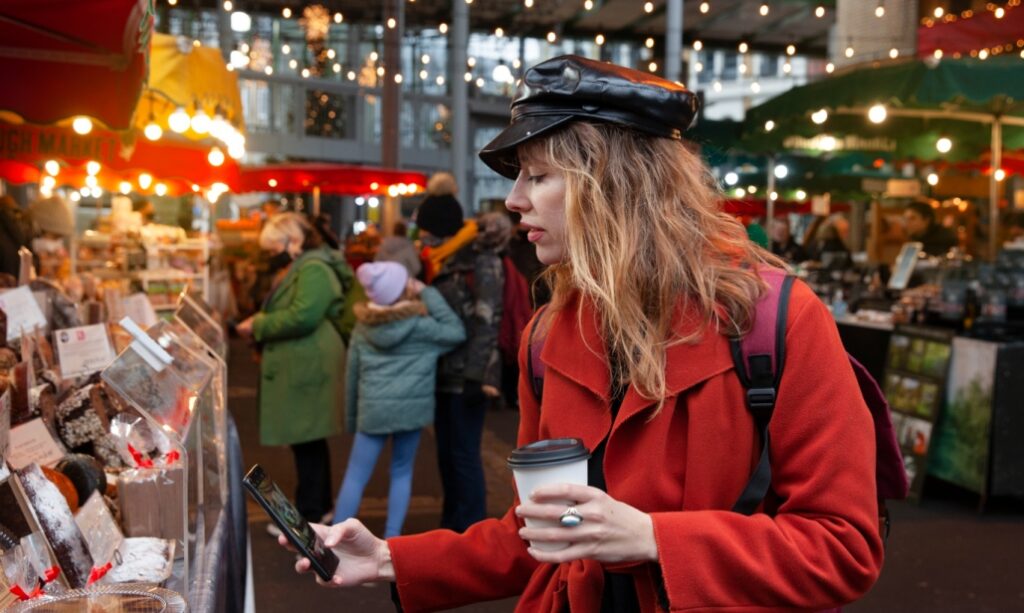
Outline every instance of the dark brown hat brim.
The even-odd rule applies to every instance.
[[[520,117],[501,132],[479,152],[479,157],[486,165],[499,174],[515,181],[520,169],[517,153],[518,146],[538,136],[578,118],[574,115],[566,115],[549,115],[527,116]]]

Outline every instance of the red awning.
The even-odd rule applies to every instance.
[[[390,185],[413,187],[408,193],[415,193],[425,188],[427,177],[422,173],[344,164],[314,163],[287,163],[253,167],[242,167],[237,192],[309,192],[318,186],[321,193],[347,195],[386,194]]]
[[[125,130],[131,128],[131,119],[147,74],[147,56],[153,21],[150,0],[4,0],[0,5],[0,84],[0,110],[15,113],[27,122],[48,125],[80,114],[94,118],[113,130]]]
[[[38,172],[48,160],[57,161],[60,166],[55,185],[81,188],[87,175],[86,166],[91,160],[100,164],[98,179],[103,189],[116,190],[121,181],[131,182],[136,191],[152,190],[155,183],[164,182],[170,194],[191,191],[193,184],[205,189],[221,182],[233,190],[239,185],[238,164],[228,155],[220,166],[212,166],[208,160],[209,149],[187,142],[174,142],[165,137],[155,143],[140,137],[128,145],[114,132],[98,128],[86,135],[80,135],[67,127],[48,127],[0,122],[0,177],[13,183],[36,182],[43,176]],[[138,176],[144,173],[153,177],[153,185],[143,190],[138,184]]]
[[[727,213],[739,217],[759,217],[767,214],[767,202],[764,198],[739,200],[733,199],[728,199],[723,202],[723,210]],[[786,201],[780,200],[775,202],[774,210],[775,216],[792,213],[805,214],[812,214],[811,201]],[[839,212],[848,211],[850,207],[849,203],[839,202],[831,202],[830,207],[830,212]]]
[[[1019,41],[1024,40],[1024,7],[1005,6],[1001,17],[997,17],[995,11],[981,10],[976,11],[968,18],[949,15],[942,19],[931,20],[932,26],[925,25],[918,28],[918,57],[931,57],[936,50],[941,50],[944,56],[948,56],[959,53],[966,56],[984,50],[993,55],[1006,52],[1018,52],[1023,45]]]

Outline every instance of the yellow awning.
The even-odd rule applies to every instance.
[[[239,139],[232,132],[244,137],[244,124],[237,75],[227,69],[225,61],[219,49],[195,45],[192,41],[183,37],[153,33],[150,54],[150,66],[148,83],[136,110],[135,125],[141,131],[154,122],[163,132],[172,131],[194,140],[214,138],[229,146],[232,140]],[[182,109],[190,121],[187,126],[181,114]]]

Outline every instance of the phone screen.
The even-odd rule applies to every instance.
[[[288,535],[289,539],[311,562],[314,569],[324,581],[329,581],[337,568],[338,560],[334,553],[327,549],[309,524],[299,513],[291,502],[270,478],[266,476],[262,468],[257,465],[252,468],[242,481],[275,522]]]

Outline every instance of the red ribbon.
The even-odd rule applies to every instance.
[[[60,575],[60,571],[59,566],[55,565],[44,572],[43,582],[46,584],[52,582]]]
[[[10,593],[14,595],[21,601],[26,601],[39,596],[43,593],[41,586],[37,586],[30,594],[26,594],[20,586],[16,585],[9,588]]]
[[[137,450],[129,443],[127,447],[129,452],[132,456],[137,466],[141,468],[152,468],[153,466],[152,460],[145,458],[142,453]]]
[[[87,585],[91,585],[103,578],[112,567],[112,563],[109,562],[104,565],[99,567],[93,567],[87,581]]]
[[[167,466],[173,464],[180,459],[180,453],[176,450],[172,450],[166,455],[165,462]]]

